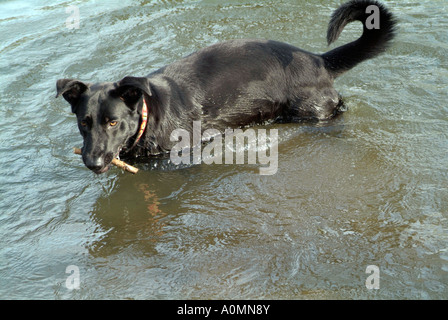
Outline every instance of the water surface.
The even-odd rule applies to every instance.
[[[384,1],[399,19],[399,35],[387,54],[362,64],[336,81],[336,88],[343,95],[350,110],[326,125],[300,124],[272,125],[279,133],[279,168],[274,176],[261,176],[257,165],[200,165],[174,170],[155,160],[134,176],[116,169],[98,177],[89,171],[71,149],[82,144],[70,106],[62,99],[55,99],[55,81],[60,78],[75,78],[90,82],[118,80],[127,75],[143,76],[196,50],[219,41],[237,38],[260,38],[284,41],[313,52],[326,52],[325,34],[329,16],[341,1],[231,1],[22,1],[1,1],[0,7],[0,298],[5,299],[343,299],[448,299],[448,120],[447,93],[448,81],[447,34],[448,6],[447,1]],[[380,290],[366,289],[368,265],[377,265],[380,271]],[[80,268],[80,289],[68,290],[66,268],[72,264]],[[80,29],[67,29],[68,5],[77,5],[80,13]],[[348,26],[336,46],[360,36],[359,24]]]

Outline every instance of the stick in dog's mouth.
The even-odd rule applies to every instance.
[[[111,163],[116,166],[122,169],[131,173],[135,174],[140,170],[116,158],[114,158]],[[82,154],[82,150],[79,148],[74,148],[74,153],[80,155]]]

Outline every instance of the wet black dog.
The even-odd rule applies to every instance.
[[[342,105],[339,95],[332,86],[335,78],[365,60],[374,57],[383,52],[394,35],[395,20],[392,14],[380,3],[370,0],[354,0],[343,5],[333,13],[328,29],[327,40],[329,44],[336,40],[347,23],[360,20],[364,26],[362,36],[357,40],[320,55],[307,52],[287,44],[274,41],[248,40],[236,40],[219,43],[203,49],[144,77],[127,77],[115,83],[90,84],[71,79],[57,80],[57,96],[62,95],[71,104],[72,110],[77,116],[79,129],[84,139],[82,151],[84,164],[97,174],[107,171],[113,158],[118,157],[124,158],[155,155],[169,151],[175,143],[169,140],[171,132],[176,129],[192,130],[193,121],[200,121],[203,129],[213,128],[221,130],[249,125],[279,119],[285,122],[299,120],[327,120],[339,113]]]

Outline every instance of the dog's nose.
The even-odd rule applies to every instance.
[[[86,167],[95,172],[99,172],[104,166],[104,162],[102,158],[100,157],[98,158],[87,158],[85,162]]]

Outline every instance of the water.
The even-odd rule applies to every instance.
[[[274,125],[279,131],[279,168],[274,176],[260,176],[257,165],[201,165],[175,170],[156,160],[134,175],[114,169],[99,177],[87,170],[71,148],[83,144],[67,102],[55,98],[55,81],[67,77],[90,81],[116,81],[127,75],[143,76],[200,48],[219,41],[236,38],[263,38],[284,41],[313,52],[326,52],[325,33],[330,14],[341,1],[173,1],[0,1],[0,298],[5,299],[246,299],[448,299],[448,120],[447,93],[448,81],[447,34],[448,6],[447,1],[386,1],[399,18],[399,35],[392,48],[380,58],[368,61],[337,80],[336,88],[343,95],[350,110],[326,125],[298,124]],[[375,264],[380,270],[380,290],[366,288],[366,267]],[[80,13],[80,29],[67,29],[68,5],[77,5]],[[73,265],[79,269],[80,289],[68,290],[66,267]],[[337,45],[360,36],[359,24],[347,27]]]

